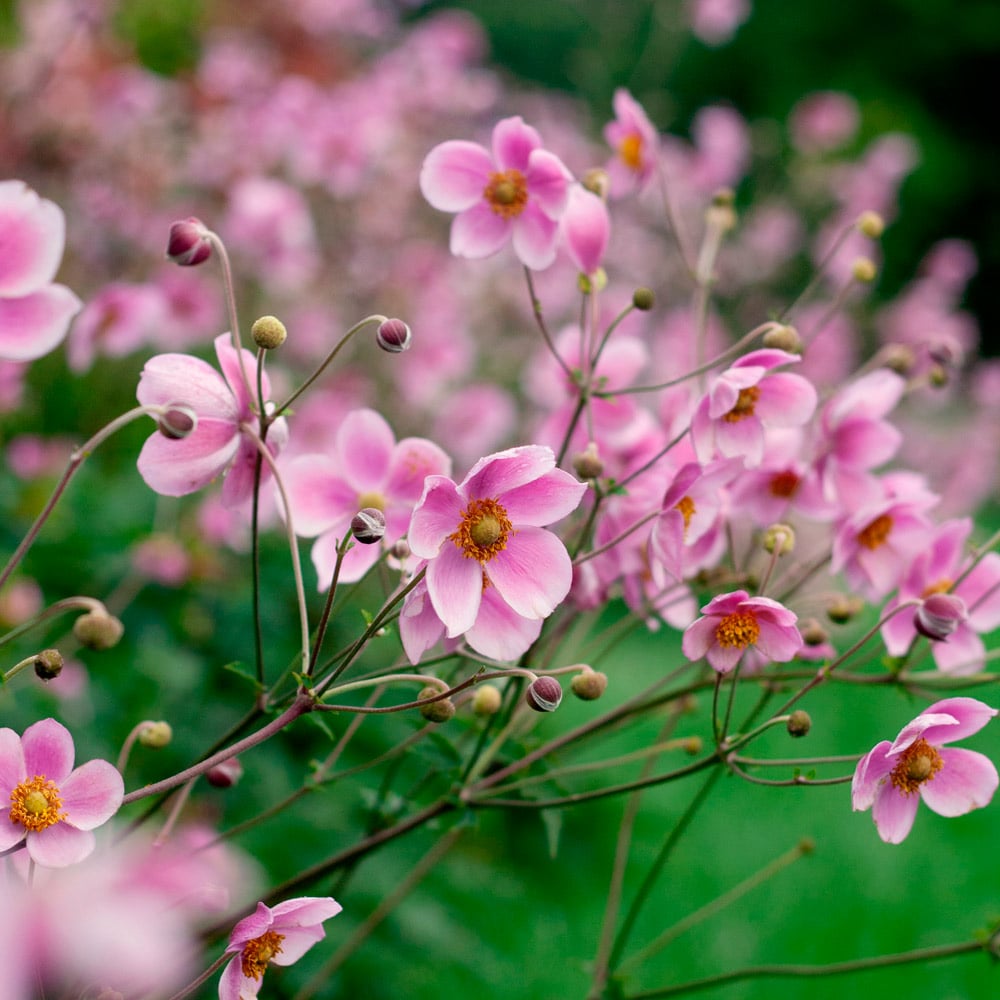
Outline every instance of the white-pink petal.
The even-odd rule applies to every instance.
[[[576,510],[588,486],[576,480],[573,476],[561,469],[554,469],[519,487],[502,492],[501,503],[514,525],[544,526],[559,520]]]
[[[372,409],[360,409],[352,411],[346,415],[337,431],[336,446],[341,472],[345,480],[359,492],[380,491],[384,488],[395,443],[395,435],[385,418]]]
[[[61,208],[53,202],[42,198],[20,180],[0,181],[0,296],[15,297],[27,295],[53,280],[62,257],[65,238],[65,219]]]
[[[486,457],[475,464],[461,484],[460,490],[468,499],[501,498],[507,493],[534,481],[555,468],[555,455],[549,447],[540,445],[528,445],[511,448]]]
[[[29,832],[26,844],[29,855],[35,863],[43,867],[60,868],[75,864],[81,861],[92,853],[96,844],[95,834],[88,830],[82,830],[64,822],[59,822],[43,830]]]
[[[62,285],[50,285],[26,296],[15,298],[0,298],[0,358],[12,361],[31,361],[48,353],[61,343],[65,337],[71,320],[81,309],[82,303],[74,293]]]
[[[450,250],[453,255],[473,259],[485,258],[499,251],[507,241],[511,233],[512,225],[510,221],[492,210],[487,201],[481,201],[461,212],[453,219],[450,231]]]
[[[486,574],[501,596],[514,611],[526,618],[546,618],[566,596],[572,583],[572,563],[562,541],[555,535],[543,529],[525,525],[516,529],[507,539],[506,548],[484,565]]]
[[[463,516],[465,504],[454,483],[445,476],[431,476],[426,479],[423,494],[413,513],[407,537],[411,551],[419,558],[433,559],[446,542],[447,537],[458,529]]]
[[[558,221],[568,207],[572,176],[560,159],[555,155],[543,149],[536,149],[531,153],[525,177],[530,200],[550,219]],[[597,218],[596,225],[605,227],[605,241],[609,224],[606,208],[602,213],[603,219]],[[591,194],[578,186],[574,189],[584,194]],[[603,210],[603,203],[596,195],[592,195],[600,204]]]
[[[500,170],[517,169],[523,174],[528,172],[529,158],[534,150],[541,146],[541,138],[536,129],[526,124],[519,115],[497,121],[492,134],[492,147],[494,159]]]
[[[528,650],[540,633],[543,623],[542,619],[528,619],[516,613],[499,595],[495,587],[488,587],[484,592],[476,622],[466,633],[466,640],[473,649],[485,656],[495,660],[508,662],[515,661]]]
[[[942,768],[932,778],[920,784],[920,792],[926,805],[941,816],[950,817],[962,815],[974,809],[988,805],[997,789],[1000,779],[996,768],[990,759],[981,753],[961,748],[944,748],[939,751],[943,764]]]
[[[70,825],[82,830],[92,830],[109,820],[119,809],[124,793],[124,785],[121,774],[110,762],[95,758],[81,765],[67,778],[59,784],[60,796]]]
[[[194,409],[200,420],[213,418],[235,424],[239,416],[235,397],[218,371],[205,361],[190,355],[171,353],[154,356],[145,363],[136,392],[138,402],[148,406],[163,406],[175,403],[183,403]]]
[[[282,476],[291,507],[294,527],[297,534],[302,537],[313,537],[327,531],[342,521],[351,519],[357,509],[357,494],[351,487],[336,475],[327,456],[320,454],[301,455],[281,466]]]
[[[911,830],[921,797],[917,794],[904,795],[891,782],[887,781],[878,786],[872,807],[873,816],[879,835],[884,842],[896,844],[901,843]]]
[[[418,500],[423,490],[425,479],[431,475],[449,476],[451,472],[451,459],[439,446],[428,440],[421,438],[405,438],[398,443],[392,456],[385,489],[388,496],[395,500],[405,500],[412,504]]]
[[[931,705],[922,713],[920,717],[938,715],[942,714],[953,720],[953,724],[946,724],[939,730],[928,727],[923,730],[923,737],[934,746],[963,739],[979,731],[993,718],[998,714],[998,710],[974,698],[958,696],[941,700]]]
[[[48,718],[35,723],[27,728],[21,736],[21,744],[24,756],[26,778],[42,775],[59,785],[67,778],[73,769],[74,757],[74,745],[72,737],[68,730],[54,719]]]
[[[765,378],[759,383],[760,395],[755,403],[754,412],[761,420],[770,425],[782,427],[798,426],[807,422],[811,417],[817,405],[817,393],[811,382],[801,376],[790,373],[776,373]]]
[[[542,270],[550,266],[555,259],[559,232],[558,222],[550,218],[539,207],[529,200],[522,212],[513,221],[512,243],[516,256],[527,267],[533,270]]]
[[[426,580],[428,592],[435,611],[444,625],[449,638],[465,633],[474,623],[479,610],[483,588],[482,569],[476,560],[466,558],[453,543],[447,542],[437,557],[428,562]]]
[[[462,212],[482,199],[491,174],[496,170],[489,152],[479,144],[460,140],[444,142],[432,149],[425,159],[421,170],[419,182],[422,194],[433,207],[446,212]]]
[[[236,453],[239,445],[239,436],[234,424],[216,420],[200,420],[193,434],[182,440],[170,440],[157,431],[146,440],[137,461],[137,467],[144,480],[154,491],[166,496],[181,496],[201,489],[223,472]]]

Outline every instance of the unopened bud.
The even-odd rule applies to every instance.
[[[608,172],[602,168],[591,168],[585,172],[581,180],[582,186],[587,190],[595,194],[603,200],[607,199],[610,184]]]
[[[858,217],[855,224],[857,230],[867,237],[874,239],[879,239],[884,231],[885,225],[883,217],[875,211],[864,211]]]
[[[532,709],[539,712],[551,712],[557,709],[562,699],[563,694],[560,684],[556,678],[548,676],[542,676],[533,681],[526,691],[525,700]]]
[[[169,745],[172,740],[172,728],[168,722],[162,721],[150,721],[144,724],[138,733],[137,740],[141,746],[153,749],[161,749]]]
[[[257,347],[267,350],[272,350],[281,346],[287,338],[287,330],[283,323],[274,316],[267,315],[256,319],[251,328],[251,335]]]
[[[710,205],[705,213],[705,220],[707,225],[723,233],[729,232],[736,227],[737,217],[734,207],[734,195],[731,189],[725,188],[717,192],[713,197]]]
[[[405,539],[399,539],[389,548],[389,555],[401,562],[405,562],[410,557],[411,553],[410,547]]]
[[[844,624],[860,614],[864,607],[863,602],[860,598],[843,595],[839,595],[827,605],[826,612],[830,620],[838,624]]]
[[[934,364],[928,370],[927,375],[930,385],[936,388],[943,388],[950,382],[950,375],[948,369],[944,366],[940,364]]]
[[[194,217],[175,222],[170,226],[166,256],[171,261],[181,266],[196,266],[210,258],[212,248],[208,230],[200,220]]]
[[[77,618],[73,625],[73,634],[82,645],[95,650],[104,650],[114,647],[120,640],[124,632],[124,627],[120,620],[105,611],[90,611]]]
[[[412,334],[410,328],[405,322],[397,318],[391,318],[383,321],[379,326],[376,333],[376,340],[380,348],[390,353],[400,353],[409,349],[412,344]]]
[[[472,703],[472,711],[479,716],[493,716],[501,709],[502,697],[500,690],[493,684],[481,684],[476,691]]]
[[[884,366],[902,376],[907,376],[911,371],[915,362],[914,352],[910,347],[904,344],[889,344],[882,353]]]
[[[632,302],[635,309],[642,311],[648,311],[652,309],[655,303],[655,294],[649,287],[640,287],[634,290]]]
[[[579,273],[577,279],[578,288],[582,294],[586,295],[602,291],[607,287],[608,280],[606,272],[603,267],[599,267],[591,274]]]
[[[579,699],[587,701],[595,700],[601,697],[607,688],[608,679],[605,673],[591,670],[586,670],[574,676],[571,682],[571,690]]]
[[[829,634],[819,621],[813,618],[800,623],[800,633],[806,646],[814,647],[822,645],[829,640]]]
[[[386,526],[385,514],[380,510],[372,507],[365,507],[358,511],[351,520],[351,531],[353,536],[359,543],[366,544],[378,543],[384,537]]]
[[[795,549],[795,533],[792,527],[783,523],[776,523],[769,526],[765,531],[763,544],[764,548],[768,553],[782,555],[790,553]]]
[[[172,440],[181,440],[188,437],[197,427],[198,420],[197,415],[193,408],[186,404],[180,403],[170,403],[157,418],[158,428],[161,434]]]
[[[852,264],[852,274],[854,279],[861,283],[870,283],[874,281],[877,275],[877,269],[875,264],[870,258],[860,257],[854,260]]]
[[[222,788],[228,788],[237,784],[244,774],[242,765],[237,757],[232,757],[215,765],[206,772],[206,779],[213,787]]]
[[[45,649],[37,654],[34,661],[34,671],[40,679],[47,681],[58,677],[62,671],[64,663],[61,653],[56,649]]]
[[[703,741],[701,737],[697,736],[689,736],[683,742],[683,751],[690,756],[698,756],[701,752],[703,748]]]
[[[797,710],[791,713],[787,722],[787,730],[790,736],[800,738],[807,735],[811,727],[811,718],[808,713],[802,710]]]
[[[914,618],[914,626],[920,634],[934,641],[946,640],[968,617],[967,609],[963,600],[955,594],[945,593],[939,593],[928,596],[916,610]]]
[[[588,480],[598,478],[603,472],[604,466],[599,454],[596,442],[590,442],[583,452],[579,453],[574,457],[572,462],[575,473],[581,479]]]
[[[429,685],[420,691],[417,701],[428,702],[421,705],[419,709],[421,715],[427,720],[434,723],[441,723],[449,721],[455,715],[456,707],[449,697],[433,701],[427,701],[444,693],[440,687]]]
[[[768,331],[762,339],[763,347],[782,350],[792,353],[799,354],[803,349],[801,338],[795,327],[787,325],[781,325]]]

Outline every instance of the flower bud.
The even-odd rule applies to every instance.
[[[494,685],[486,683],[477,687],[472,703],[472,711],[479,716],[493,716],[501,709],[502,697],[500,690]]]
[[[58,677],[62,671],[64,663],[61,653],[56,649],[45,649],[37,654],[34,661],[34,671],[40,679],[47,681]]]
[[[526,691],[525,699],[530,708],[539,712],[551,712],[557,709],[562,699],[563,692],[557,679],[549,676],[542,676],[533,681]]]
[[[168,722],[162,721],[149,721],[145,723],[138,733],[137,740],[141,746],[152,749],[161,749],[169,745],[172,740],[172,728]]]
[[[584,174],[581,180],[582,186],[587,190],[595,194],[603,200],[607,200],[610,182],[608,174],[606,170],[602,168],[590,168]]]
[[[827,605],[826,612],[830,620],[838,624],[844,624],[860,614],[863,609],[863,602],[858,597],[849,597],[845,595],[839,595]]]
[[[852,264],[852,275],[855,280],[861,283],[870,283],[874,281],[877,275],[877,269],[875,264],[870,258],[860,257],[854,260]]]
[[[767,348],[784,350],[790,353],[800,354],[803,349],[802,341],[795,327],[788,325],[783,325],[770,329],[762,339],[763,346]]]
[[[889,344],[882,353],[884,366],[902,376],[907,376],[912,369],[915,362],[914,352],[910,347],[904,344]]]
[[[251,328],[251,335],[257,347],[267,350],[272,350],[281,346],[287,338],[287,331],[283,323],[274,316],[267,315],[256,319]]]
[[[867,237],[874,239],[879,239],[884,231],[885,225],[883,217],[879,213],[869,210],[861,213],[858,217],[855,223],[857,230]]]
[[[389,550],[389,555],[400,562],[405,562],[411,555],[411,550],[408,543],[405,539],[399,539],[393,543]]]
[[[606,674],[589,669],[574,676],[571,682],[571,691],[580,699],[586,701],[596,700],[604,694],[608,681]]]
[[[212,248],[208,230],[200,220],[195,217],[190,218],[172,223],[169,230],[168,245],[166,255],[169,260],[181,266],[196,266],[210,258]]]
[[[776,523],[769,526],[765,532],[763,544],[765,551],[772,554],[785,555],[795,550],[795,533],[792,527],[783,523]]]
[[[600,459],[596,442],[591,441],[583,452],[573,457],[573,467],[576,474],[580,479],[588,480],[597,478],[602,474],[604,467],[602,460]]]
[[[384,537],[386,526],[385,516],[381,510],[371,507],[365,507],[358,511],[351,520],[351,531],[354,538],[361,544],[371,544],[379,542]]]
[[[376,333],[376,341],[381,349],[390,353],[400,353],[409,349],[412,344],[412,334],[408,325],[400,319],[392,318],[383,321],[379,326]]]
[[[737,216],[734,209],[735,195],[731,188],[721,188],[713,194],[710,205],[705,214],[706,224],[724,233],[733,230],[737,223]]]
[[[197,427],[198,420],[197,415],[193,408],[183,403],[170,403],[157,418],[158,428],[161,434],[172,440],[181,440],[189,436]]]
[[[104,650],[114,647],[120,640],[124,632],[124,627],[121,621],[105,611],[92,611],[84,614],[76,619],[73,625],[73,634],[80,643],[88,648],[96,650]]]
[[[929,595],[916,610],[914,618],[914,626],[920,634],[934,641],[946,640],[968,617],[967,609],[963,600],[955,594],[947,593],[938,593]]]
[[[795,738],[800,738],[806,735],[809,731],[811,727],[811,719],[807,712],[800,710],[796,710],[790,715],[786,725],[789,735]]]
[[[449,721],[456,714],[456,708],[451,698],[445,698],[434,701],[427,701],[442,694],[442,689],[433,685],[429,685],[420,691],[417,701],[426,701],[426,704],[422,704],[419,709],[421,715],[430,722],[441,723]]]
[[[640,311],[648,311],[652,309],[655,303],[655,295],[653,291],[647,287],[639,287],[634,291],[632,302],[634,307]]]
[[[818,620],[811,618],[800,623],[800,633],[806,646],[814,647],[822,645],[829,640],[829,634]]]
[[[930,385],[936,388],[942,388],[947,385],[950,380],[949,370],[941,364],[934,364],[928,369],[927,376]]]
[[[206,779],[214,788],[228,788],[237,784],[243,775],[242,765],[237,757],[232,757],[215,765],[206,772]]]

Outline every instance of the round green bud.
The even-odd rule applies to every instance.
[[[793,737],[800,738],[806,735],[809,731],[811,727],[811,718],[804,710],[796,710],[790,716],[787,723],[787,732]]]
[[[477,687],[472,703],[472,711],[479,716],[493,716],[500,710],[502,703],[502,696],[500,690],[494,685],[486,683]]]
[[[811,617],[800,624],[800,632],[806,645],[812,647],[818,646],[826,643],[829,639],[829,634],[819,621]]]
[[[762,339],[763,346],[767,348],[778,349],[797,354],[802,352],[803,347],[802,342],[797,330],[793,326],[783,325],[768,331]]]
[[[581,185],[587,190],[595,194],[603,200],[606,200],[609,192],[609,176],[606,170],[602,168],[591,168],[585,172],[581,180]]]
[[[580,479],[589,480],[598,478],[603,472],[604,466],[598,452],[598,448],[595,442],[590,442],[582,453],[577,454],[573,459],[573,467],[576,474]]]
[[[768,553],[782,555],[790,553],[795,549],[795,533],[792,527],[783,523],[776,523],[769,526],[765,532],[763,546]]]
[[[64,662],[62,655],[57,649],[46,649],[37,654],[34,661],[34,671],[39,678],[46,681],[53,679],[59,676],[63,668]]]
[[[256,319],[251,328],[251,335],[257,347],[267,350],[272,350],[281,346],[287,338],[287,330],[283,323],[274,316],[267,315]]]
[[[172,740],[172,727],[165,721],[150,721],[144,724],[137,737],[137,741],[141,746],[152,749],[160,749],[169,745]]]
[[[456,707],[449,697],[435,701],[428,701],[428,699],[435,698],[443,693],[441,688],[433,685],[429,685],[420,691],[417,701],[426,701],[426,704],[422,704],[419,709],[422,716],[430,722],[437,723],[447,722],[455,715]]]
[[[96,650],[104,650],[114,647],[122,638],[124,631],[124,627],[121,621],[105,611],[92,611],[84,614],[76,619],[73,625],[73,634],[80,643],[88,648]]]
[[[574,676],[571,682],[571,690],[579,699],[587,701],[596,700],[603,695],[607,687],[608,679],[606,674],[589,669]]]
[[[636,289],[633,294],[632,304],[637,310],[644,311],[648,311],[653,308],[655,301],[655,296],[653,291],[647,287],[642,286]]]
[[[884,232],[885,224],[883,217],[879,213],[869,210],[861,213],[858,217],[855,224],[857,230],[867,237],[874,239],[879,239]]]
[[[852,264],[852,274],[854,279],[859,282],[867,284],[873,282],[877,275],[877,269],[875,264],[870,258],[860,257],[854,260]]]

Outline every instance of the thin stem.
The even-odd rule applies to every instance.
[[[856,224],[852,222],[846,226],[838,235],[834,242],[817,267],[811,279],[799,294],[782,311],[778,317],[779,322],[783,322],[799,304],[809,297],[824,279],[826,270],[836,255],[849,237],[856,229]]]
[[[667,183],[665,170],[659,157],[656,157],[656,171],[657,179],[668,227],[675,243],[685,271],[692,282],[697,282],[695,268],[692,263],[692,255],[688,249],[686,235],[674,210]]]
[[[209,229],[206,236],[218,256],[222,272],[224,295],[230,327],[230,337],[237,356],[238,364],[246,394],[248,406],[252,407],[255,396],[246,368],[246,364],[242,348],[232,269],[230,259],[224,243],[220,236]]]
[[[661,510],[654,510],[624,530],[618,535],[603,545],[575,558],[572,563],[575,567],[599,555],[612,549],[622,541],[660,515]]]
[[[339,541],[336,547],[336,558],[330,585],[315,635],[309,661],[309,674],[313,676],[318,661],[322,645],[324,640],[337,590],[338,581],[344,557],[348,547],[350,535],[346,535],[344,541]]]
[[[191,983],[178,992],[172,995],[168,1000],[182,1000],[191,995],[213,975],[224,964],[228,961],[236,957],[233,953],[225,952],[215,960],[212,964]]]
[[[8,632],[0,638],[0,647],[20,637],[46,621],[66,611],[75,610],[83,610],[101,613],[107,613],[107,608],[105,604],[97,599],[82,595],[78,595],[55,602],[37,615]]]
[[[557,350],[544,319],[541,303],[536,293],[530,268],[524,267],[524,272],[529,292],[534,318],[548,349],[570,380],[574,379],[572,371]]]

